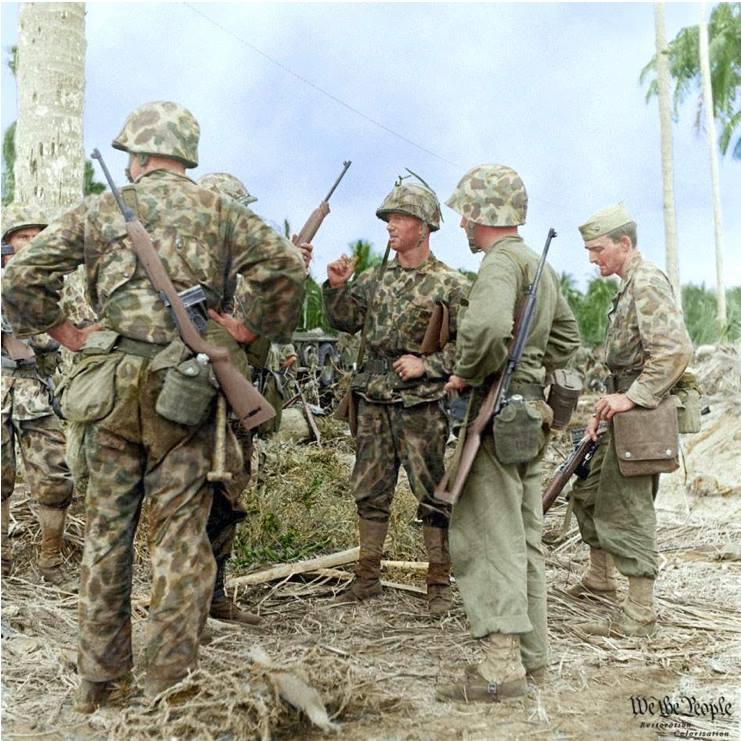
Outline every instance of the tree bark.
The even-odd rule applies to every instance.
[[[20,9],[19,26],[17,86],[18,92],[18,114],[16,134],[15,202],[34,204],[47,212],[50,218],[62,208],[78,202],[83,195],[84,159],[82,128],[85,78],[84,73],[85,49],[85,3],[23,3]]]
[[[674,189],[672,125],[671,114],[669,61],[666,52],[665,22],[664,17],[664,2],[657,2],[655,6],[655,23],[656,67],[660,121],[662,173],[666,271],[674,291],[677,303],[681,307],[681,291],[678,256],[676,215]]]
[[[718,157],[716,147],[717,138],[715,122],[709,58],[708,28],[705,19],[705,2],[701,6],[701,18],[699,26],[699,50],[703,97],[703,105],[710,161],[714,223],[716,271],[717,317],[720,327],[721,336],[725,333],[727,326],[727,316],[726,301],[723,277],[723,256],[724,250],[723,239]]]

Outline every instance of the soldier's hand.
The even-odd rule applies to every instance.
[[[297,355],[293,354],[284,359],[280,364],[280,369],[289,369],[295,364],[298,359]]]
[[[208,309],[209,317],[219,324],[224,327],[234,340],[242,344],[248,344],[254,341],[258,337],[251,331],[245,325],[230,314],[221,314],[212,309]]]
[[[596,414],[593,414],[588,423],[585,429],[585,437],[589,437],[592,441],[596,442],[598,438],[597,432],[600,422],[600,421]]]
[[[409,354],[405,354],[395,361],[393,365],[393,369],[404,381],[411,380],[422,377],[425,372],[424,360],[417,356]]]
[[[629,411],[637,405],[624,394],[608,394],[597,401],[594,408],[595,415],[594,419],[598,422],[601,420],[610,421],[615,414]]]
[[[313,250],[313,246],[309,243],[304,243],[298,244],[297,240],[298,237],[295,233],[290,240],[298,247],[301,253],[307,271],[309,270],[312,257]]]
[[[76,328],[70,321],[66,320],[55,327],[49,329],[47,333],[55,340],[72,352],[78,352],[84,344],[90,334],[101,329],[102,325],[98,323],[93,324],[81,329]]]
[[[327,274],[330,287],[335,288],[345,284],[352,274],[354,269],[354,261],[347,256],[343,254],[340,258],[332,262],[327,265]]]
[[[444,387],[444,392],[449,393],[455,391],[459,392],[464,390],[469,385],[460,377],[455,375],[451,375]]]

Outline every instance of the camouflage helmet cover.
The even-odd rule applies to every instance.
[[[436,231],[440,228],[441,212],[439,202],[434,192],[430,189],[420,185],[402,182],[393,188],[376,211],[376,216],[386,222],[392,213],[399,213],[414,216],[428,225],[431,231]]]
[[[211,191],[230,198],[245,206],[257,201],[256,197],[250,194],[248,190],[240,180],[234,176],[228,173],[212,173],[203,176],[198,180],[198,184]]]
[[[16,204],[12,204],[3,209],[2,228],[2,240],[5,241],[7,236],[18,230],[35,227],[43,229],[48,225],[48,221],[40,210],[31,206]]]
[[[198,147],[200,128],[194,116],[184,107],[170,101],[156,101],[141,106],[128,116],[121,132],[111,143],[114,148],[133,154],[154,155],[168,157],[181,161],[188,167],[196,167],[198,163]]]
[[[514,169],[503,165],[480,165],[470,169],[461,179],[453,193],[446,202],[448,206],[465,218],[475,223],[493,227],[516,226],[524,224],[526,220],[528,197],[523,181]]]

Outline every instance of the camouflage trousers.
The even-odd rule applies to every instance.
[[[35,419],[13,420],[12,415],[3,413],[2,418],[2,500],[9,498],[14,490],[17,466],[15,443],[18,443],[30,492],[41,505],[52,508],[63,509],[68,507],[72,499],[74,484],[65,459],[65,439],[60,420],[54,415],[43,416]]]
[[[576,481],[570,494],[583,541],[591,546],[603,549],[612,555],[618,571],[627,576],[638,576],[655,578],[658,572],[658,556],[656,540],[656,519],[654,501],[658,488],[659,474],[626,478],[620,473],[611,427],[591,460],[590,473],[586,479]]]
[[[452,565],[473,636],[480,639],[490,633],[519,634],[522,660],[526,669],[534,670],[546,666],[548,657],[545,569],[542,541],[541,459],[546,439],[544,434],[540,454],[529,463],[504,465],[495,457],[493,436],[489,431],[484,436],[459,500],[454,505],[450,521],[449,540]]]
[[[93,681],[107,681],[124,675],[132,666],[131,594],[134,538],[145,496],[149,498],[149,549],[152,571],[152,587],[145,639],[144,663],[151,679],[178,680],[196,665],[200,636],[208,614],[215,576],[215,563],[205,529],[211,505],[211,486],[206,479],[212,463],[213,437],[213,408],[202,426],[186,427],[166,420],[153,412],[162,377],[147,372],[147,361],[128,355],[119,367],[116,385],[117,403],[104,419],[88,424],[83,438],[83,451],[89,473],[86,507],[87,524],[80,576],[79,617],[80,636],[78,666],[80,677]]]
[[[424,403],[405,408],[400,404],[382,404],[369,402],[359,398],[356,460],[351,480],[359,516],[365,520],[388,521],[401,464],[404,466],[412,491],[419,502],[418,516],[428,525],[447,529],[450,507],[433,499],[434,488],[444,474],[444,453],[449,430],[447,417],[439,402]]]

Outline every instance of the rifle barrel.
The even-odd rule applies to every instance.
[[[328,202],[341,181],[346,173],[352,162],[348,160],[343,162],[343,169],[339,176],[331,188],[324,201]]]

